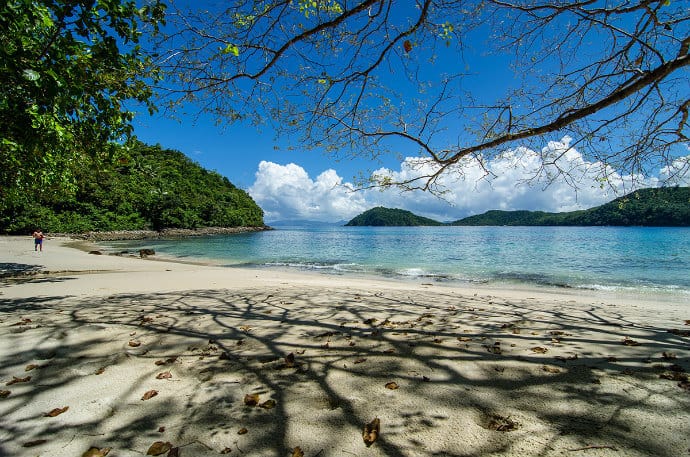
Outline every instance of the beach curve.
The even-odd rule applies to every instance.
[[[348,278],[261,269],[242,269],[93,254],[68,247],[69,239],[48,239],[42,253],[33,252],[30,237],[1,237],[2,262],[17,273],[4,278],[0,298],[0,380],[7,395],[0,399],[0,455],[83,455],[90,447],[109,448],[117,456],[142,455],[157,441],[179,448],[179,455],[212,455],[287,456],[298,447],[308,456],[431,456],[687,455],[690,448],[690,399],[685,372],[689,367],[688,309],[680,303],[656,303],[575,291],[473,289],[374,279]],[[362,439],[363,428],[377,417],[381,423],[377,440],[368,447]],[[255,404],[245,398],[259,395]]]

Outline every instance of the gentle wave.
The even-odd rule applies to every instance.
[[[312,271],[326,274],[339,275],[356,274],[406,280],[422,279],[442,283],[456,283],[464,285],[475,284],[484,284],[538,286],[551,288],[574,289],[609,292],[638,293],[645,295],[656,294],[677,294],[690,296],[690,290],[676,285],[645,285],[582,283],[570,283],[541,274],[498,273],[487,277],[470,277],[466,275],[433,273],[420,268],[395,269],[370,267],[352,263],[267,262],[263,263],[226,264],[227,267],[295,269],[301,271]]]
[[[508,284],[592,290],[674,294],[685,297],[690,291],[690,228],[581,227],[326,227],[310,228],[298,227],[256,233],[183,239],[100,243],[107,249],[118,250],[151,247],[164,256],[204,260],[230,267],[275,268],[293,269],[337,275],[366,275],[407,280],[422,280],[468,284]]]

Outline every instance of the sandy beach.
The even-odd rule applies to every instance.
[[[0,456],[218,456],[522,456],[690,456],[690,307],[686,302],[563,289],[505,290],[285,272],[267,269],[240,269],[87,253],[66,239],[47,239],[43,252],[34,252],[31,237],[0,237],[0,264],[7,275],[0,280]]]

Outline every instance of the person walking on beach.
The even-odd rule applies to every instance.
[[[32,236],[34,239],[35,252],[40,250],[42,253],[42,247],[44,236],[44,235],[40,229],[36,229],[33,234]]]

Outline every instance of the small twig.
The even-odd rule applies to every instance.
[[[324,450],[325,449],[321,449],[321,450],[317,452],[314,456],[315,457],[317,457],[321,455]]]
[[[585,450],[594,449],[609,449],[615,451],[619,450],[616,447],[608,445],[587,445],[589,446],[581,447],[582,448],[569,449],[568,451],[572,452]]]
[[[76,437],[77,435],[76,434],[72,436],[72,437],[67,444],[63,446],[63,449],[72,443],[72,442]]]

